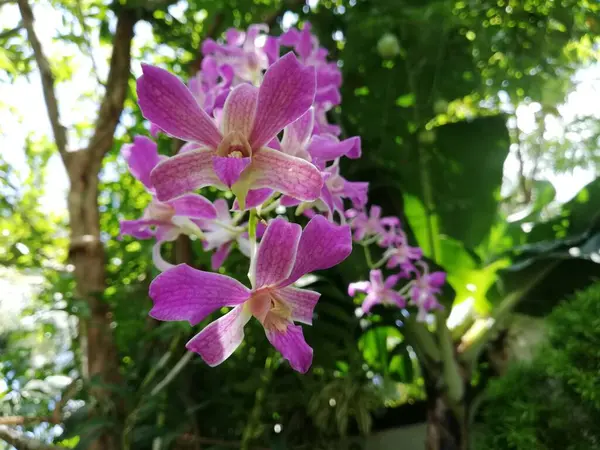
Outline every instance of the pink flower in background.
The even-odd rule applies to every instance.
[[[163,260],[160,253],[161,246],[163,242],[175,240],[180,234],[201,234],[195,219],[215,219],[218,213],[211,202],[198,194],[187,194],[167,202],[161,202],[154,198],[154,192],[150,178],[150,171],[163,159],[158,155],[156,143],[145,137],[136,136],[133,144],[125,144],[122,148],[121,152],[128,164],[131,174],[142,183],[153,196],[152,200],[145,210],[141,219],[133,220],[124,220],[120,222],[120,235],[130,235],[140,239],[156,238],[156,243],[153,249],[153,258],[156,266],[162,271],[171,265]]]
[[[289,53],[280,59],[269,68],[259,89],[247,84],[238,85],[229,95],[225,103],[221,120],[221,131],[216,127],[215,123],[199,106],[192,94],[178,78],[163,69],[150,66],[143,66],[144,75],[137,80],[137,87],[140,107],[145,117],[170,135],[186,141],[198,144],[197,149],[183,152],[158,164],[150,175],[159,200],[164,201],[205,186],[212,185],[222,189],[229,187],[236,195],[243,209],[246,195],[250,189],[268,188],[302,200],[315,200],[319,195],[323,182],[320,172],[314,165],[302,159],[265,147],[283,128],[303,115],[311,106],[314,98],[315,84],[314,69],[301,66],[293,54]]]
[[[382,232],[383,229],[381,223],[381,207],[372,204],[368,216],[365,211],[353,209],[346,211],[346,216],[349,220],[350,225],[354,232],[354,240],[359,241],[369,237],[374,236]]]
[[[400,279],[400,275],[393,275],[384,280],[381,270],[370,270],[370,281],[363,281],[351,283],[348,288],[348,294],[354,298],[357,292],[362,292],[367,294],[363,302],[362,307],[363,312],[368,313],[376,304],[393,305],[402,308],[406,305],[406,301],[403,296],[393,289]]]
[[[205,56],[213,60],[218,67],[228,66],[234,75],[233,86],[246,82],[256,85],[260,84],[263,73],[278,56],[279,48],[274,45],[273,38],[269,39],[267,35],[269,28],[266,24],[256,24],[250,26],[246,32],[231,28],[226,33],[226,42],[222,44],[210,39],[203,41],[202,52]],[[277,53],[274,60],[273,53]]]
[[[321,294],[291,286],[302,276],[310,272],[329,268],[338,264],[350,254],[352,245],[350,231],[347,226],[335,226],[321,216],[315,216],[302,231],[300,226],[281,219],[274,219],[269,224],[251,264],[251,290],[232,278],[218,274],[196,270],[186,265],[180,265],[159,275],[150,285],[150,296],[155,303],[149,315],[159,320],[187,320],[192,325],[196,325],[213,312],[223,307],[234,307],[231,311],[210,324],[188,342],[186,346],[189,350],[199,353],[205,362],[211,366],[220,364],[231,355],[242,342],[244,335],[243,328],[253,315],[263,326],[270,342],[289,362],[294,370],[305,373],[312,363],[312,350],[303,337],[302,328],[293,322],[311,324],[314,308]]]
[[[436,299],[435,295],[441,293],[441,288],[445,283],[447,275],[443,272],[437,272],[429,273],[427,267],[422,263],[425,267],[423,274],[418,274],[410,291],[410,303],[418,307],[417,320],[424,321],[428,312],[434,309],[441,309],[443,308]]]
[[[414,264],[414,261],[420,260],[423,256],[421,248],[408,246],[406,239],[401,242],[397,241],[395,245],[388,248],[384,254],[384,256],[387,260],[386,267],[390,269],[395,268],[400,268],[402,276],[407,277],[412,273],[416,271]]]

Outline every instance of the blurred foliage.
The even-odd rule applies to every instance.
[[[584,291],[578,292],[573,298],[557,307],[547,318],[547,341],[530,363],[523,363],[510,368],[506,376],[491,383],[488,396],[483,407],[481,436],[476,448],[484,449],[596,449],[600,448],[600,434],[597,425],[600,421],[600,382],[598,375],[600,368],[600,285],[596,284]]]
[[[494,307],[548,264],[557,264],[521,302],[523,309],[543,315],[564,297],[600,276],[597,214],[600,197],[597,180],[584,187],[574,199],[560,206],[555,200],[555,188],[541,176],[543,166],[565,171],[577,167],[597,168],[597,120],[581,117],[562,137],[541,141],[545,119],[561,114],[557,108],[573,88],[573,74],[597,58],[600,4],[590,1],[323,0],[315,2],[277,0],[147,1],[54,0],[41,3],[60,18],[53,41],[61,51],[50,54],[59,88],[79,87],[77,109],[82,119],[68,125],[71,141],[84,144],[93,126],[83,106],[97,103],[106,73],[106,56],[114,28],[114,10],[135,7],[139,17],[132,68],[137,74],[140,62],[162,65],[186,79],[197,64],[198,48],[206,35],[219,36],[230,26],[242,28],[266,20],[277,35],[284,23],[310,21],[332,59],[339,59],[344,78],[342,106],[330,114],[347,136],[361,135],[364,155],[360,163],[344,162],[342,170],[347,179],[369,181],[371,202],[382,205],[386,215],[400,215],[414,245],[420,245],[433,265],[449,273],[442,300],[448,314],[454,305],[471,301],[472,313],[453,333],[457,342],[476,317],[487,317]],[[377,306],[371,318],[358,318],[345,289],[349,282],[365,278],[368,271],[360,247],[340,266],[323,273],[311,288],[322,293],[314,325],[304,332],[314,351],[314,367],[306,377],[295,374],[272,353],[261,328],[250,322],[241,348],[221,366],[209,369],[199,358],[184,359],[184,343],[196,332],[184,323],[159,323],[149,318],[148,284],[157,273],[151,262],[151,241],[118,240],[118,220],[138,217],[150,198],[127,172],[118,150],[136,134],[149,134],[135,99],[133,78],[113,149],[103,163],[100,200],[102,238],[107,254],[107,286],[103,298],[110,305],[123,383],[110,389],[115,395],[102,404],[105,415],[89,421],[90,389],[98,380],[79,381],[82,351],[76,319],[90,314],[85,303],[75,297],[67,253],[68,230],[64,214],[44,208],[44,199],[54,194],[48,172],[55,151],[49,139],[35,134],[26,138],[24,170],[0,159],[0,265],[16,270],[1,276],[11,284],[22,272],[42,280],[25,294],[27,302],[19,312],[29,326],[0,327],[0,381],[1,413],[8,415],[48,416],[63,397],[64,432],[32,424],[24,428],[50,440],[84,448],[89,443],[78,438],[111,427],[122,435],[125,449],[176,448],[225,448],[247,436],[251,442],[272,448],[333,448],[359,434],[367,434],[400,405],[423,402],[425,395],[422,368],[414,349],[405,341],[403,312]],[[0,83],[11,83],[26,78],[38,82],[25,35],[16,21],[0,32]],[[516,153],[511,145],[518,143],[528,164],[510,193],[504,196],[507,160]],[[541,104],[536,117],[537,128],[530,134],[516,133],[512,120],[519,105]],[[247,276],[246,260],[234,253],[220,271],[242,280]],[[526,399],[537,391],[525,388],[527,379],[540,380],[538,372],[507,377]],[[193,244],[192,265],[206,268],[211,256]],[[75,381],[75,390],[56,389],[56,376]],[[158,146],[162,154],[173,154],[172,141],[161,136]],[[114,403],[123,403],[127,418],[118,421]],[[573,131],[583,135],[583,143],[574,142]],[[90,74],[84,81],[73,82],[81,73]],[[15,7],[0,2],[0,11]],[[210,199],[222,194],[207,190]],[[175,253],[175,244],[165,251]]]

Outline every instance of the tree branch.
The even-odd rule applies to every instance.
[[[55,424],[61,423],[60,418],[56,419],[53,417],[40,416],[42,417],[34,416],[30,417],[26,416],[6,416],[4,417],[0,417],[0,425],[14,425],[12,426],[21,425],[25,425],[38,423],[45,422]]]
[[[0,32],[0,39],[5,39],[10,37],[13,35],[18,33],[23,27],[22,23],[19,23],[16,27]]]
[[[40,74],[42,85],[43,93],[49,118],[51,123],[55,142],[59,152],[65,162],[67,158],[67,136],[65,127],[61,124],[59,111],[55,88],[55,82],[49,61],[44,52],[41,44],[34,29],[34,19],[33,12],[27,0],[18,0],[17,2],[22,18],[22,23],[27,32],[28,39],[33,51],[34,55]]]
[[[112,51],[109,70],[104,97],[101,103],[93,135],[88,146],[93,161],[99,166],[105,154],[112,148],[113,136],[122,113],[127,92],[130,73],[131,47],[134,31],[134,26],[137,20],[134,10],[124,8],[119,10],[115,34],[113,38],[114,45]]]
[[[53,446],[36,439],[31,438],[17,431],[5,426],[0,426],[0,439],[19,450],[64,450],[66,447]]]

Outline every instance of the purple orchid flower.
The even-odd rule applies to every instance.
[[[153,259],[156,266],[162,271],[172,266],[161,258],[160,248],[164,242],[175,240],[181,234],[202,234],[195,220],[203,219],[216,219],[217,211],[211,202],[199,194],[187,194],[167,202],[161,202],[154,198],[154,192],[150,178],[151,171],[162,159],[158,153],[156,143],[146,137],[136,136],[133,144],[125,144],[121,151],[129,167],[131,174],[142,183],[153,196],[152,200],[145,210],[141,219],[133,220],[124,220],[120,222],[120,235],[130,235],[140,239],[148,239],[153,237],[157,240],[153,250]]]
[[[235,74],[233,85],[247,82],[258,86],[262,79],[263,73],[276,59],[279,55],[279,47],[274,45],[273,38],[269,39],[266,34],[270,28],[264,24],[254,24],[249,27],[246,33],[233,28],[228,29],[225,34],[226,43],[221,44],[211,39],[207,39],[203,42],[202,51],[204,55],[214,59],[218,66],[229,66]]]
[[[366,238],[380,234],[383,230],[381,223],[381,207],[376,205],[372,205],[369,212],[369,216],[364,210],[351,209],[346,211],[346,216],[350,221],[350,225],[354,232],[354,240],[360,241]]]
[[[400,308],[404,308],[406,304],[405,298],[399,293],[393,289],[400,279],[400,275],[393,275],[384,280],[381,270],[370,270],[370,281],[363,281],[351,283],[348,288],[348,294],[353,297],[359,292],[363,292],[367,294],[362,305],[362,309],[365,314],[370,312],[373,306],[377,304],[392,305]]]
[[[197,222],[203,232],[203,246],[205,251],[215,250],[211,258],[211,268],[214,272],[223,265],[231,250],[235,241],[241,253],[250,258],[250,243],[245,224],[237,225],[235,220],[232,217],[227,202],[223,199],[218,199],[213,202],[217,213],[216,220],[203,220]],[[265,228],[260,221],[257,225],[256,235],[259,238],[263,235]]]
[[[269,341],[289,362],[294,370],[305,373],[312,363],[312,349],[305,341],[301,327],[293,323],[298,322],[311,325],[313,310],[321,294],[311,291],[292,287],[293,283],[309,272],[330,268],[344,260],[351,252],[351,237],[349,227],[333,225],[323,217],[317,216],[308,223],[304,230],[298,225],[279,218],[270,222],[251,263],[250,290],[235,279],[219,274],[196,270],[184,264],[162,273],[150,285],[150,296],[155,303],[149,315],[159,320],[187,320],[193,327],[213,312],[223,307],[234,307],[229,312],[209,325],[187,343],[186,348],[198,353],[208,365],[215,366],[227,359],[242,342],[244,335],[243,327],[253,315],[263,326]]]
[[[407,277],[412,273],[417,273],[413,262],[421,259],[423,255],[422,250],[418,247],[412,247],[408,245],[408,241],[405,234],[400,231],[399,234],[394,237],[394,241],[390,247],[385,251],[384,256],[387,261],[386,267],[390,269],[400,267],[402,276]]]
[[[159,163],[152,172],[151,178],[159,200],[165,201],[202,187],[212,185],[222,189],[230,188],[236,195],[241,207],[245,208],[245,197],[250,189],[268,188],[304,200],[314,200],[319,196],[323,182],[320,171],[311,163],[265,146],[287,125],[302,116],[311,106],[314,98],[315,84],[314,69],[302,66],[292,53],[288,53],[269,68],[259,89],[247,84],[238,85],[229,95],[222,111],[221,132],[216,126],[213,120],[201,109],[192,94],[177,77],[162,69],[151,66],[143,66],[144,75],[137,80],[137,88],[140,107],[145,117],[170,135],[189,142],[196,142],[199,148],[181,153]]]
[[[445,284],[446,278],[446,274],[440,271],[429,273],[425,263],[420,263],[426,267],[422,274],[418,274],[410,291],[410,303],[418,307],[417,320],[424,321],[428,313],[435,309],[443,309],[443,306],[437,301],[435,294],[441,293],[441,287]]]

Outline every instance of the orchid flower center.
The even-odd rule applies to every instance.
[[[171,205],[154,200],[148,206],[146,210],[144,216],[148,219],[158,220],[167,222],[171,220],[175,213],[174,209]]]
[[[240,131],[230,131],[223,139],[219,145],[216,152],[218,156],[225,157],[237,158],[250,157],[252,154],[252,150],[246,137]]]
[[[261,323],[267,330],[285,331],[288,325],[291,321],[291,307],[282,299],[278,296],[275,289],[261,289],[253,293],[251,297],[248,301],[250,311]]]

